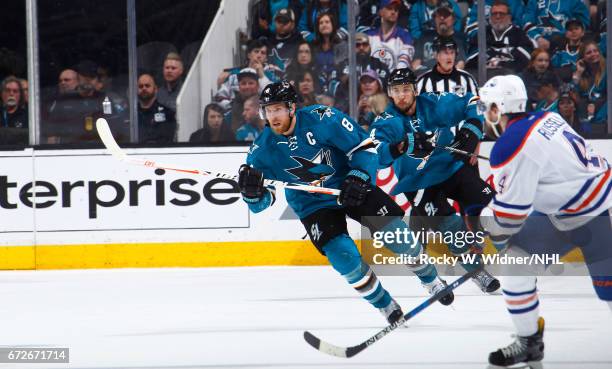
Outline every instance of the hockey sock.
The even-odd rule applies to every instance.
[[[403,254],[412,257],[417,261],[423,252],[423,248],[420,242],[416,239],[406,223],[400,219],[396,219],[385,226],[382,230],[384,232],[391,232],[395,233],[398,229],[402,235],[406,229],[407,239],[402,242],[398,242],[386,243],[385,247],[390,250],[399,255]],[[420,261],[416,263],[408,265],[408,268],[419,278],[422,283],[429,283],[435,279],[438,274],[435,266],[424,261]]]
[[[539,328],[537,322],[539,315],[539,302],[536,285],[536,278],[532,276],[512,276],[510,277],[504,277],[502,283],[503,289],[503,293],[507,308],[510,314],[519,336],[529,336],[535,334]]]
[[[340,273],[357,292],[372,305],[377,308],[386,307],[391,301],[390,294],[382,286],[376,275],[366,263],[364,263],[353,240],[346,234],[342,234],[329,241],[323,248],[323,250],[333,268]]]

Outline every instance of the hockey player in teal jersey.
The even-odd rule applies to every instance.
[[[467,93],[463,96],[450,93],[427,93],[416,95],[416,75],[408,68],[393,70],[388,79],[388,90],[391,100],[385,112],[378,116],[371,128],[370,135],[378,141],[378,150],[381,169],[392,165],[399,180],[392,194],[405,193],[412,205],[411,218],[411,228],[417,230],[423,228],[443,232],[463,232],[467,230],[467,225],[448,202],[448,198],[458,201],[468,218],[477,216],[493,197],[494,190],[466,165],[467,159],[443,148],[447,146],[472,153],[476,150],[482,136],[483,117],[476,109],[477,96]],[[499,281],[484,270],[474,276],[473,280],[483,292],[491,293],[500,288]],[[449,244],[450,251],[456,256],[481,252],[483,245],[474,244],[469,247],[462,243]],[[467,271],[479,267],[475,264],[462,264]]]
[[[338,110],[322,105],[310,106],[297,110],[298,94],[286,80],[266,86],[262,92],[260,102],[262,117],[267,123],[266,128],[253,144],[247,156],[247,164],[240,166],[238,183],[244,200],[255,214],[274,204],[275,192],[263,186],[263,178],[306,184],[320,183],[324,187],[340,189],[340,196],[317,194],[287,189],[285,193],[287,201],[304,225],[315,247],[326,256],[330,263],[367,301],[380,310],[390,323],[397,321],[403,314],[399,306],[382,286],[374,273],[362,259],[354,242],[348,234],[346,220],[347,216],[365,225],[372,231],[405,229],[407,225],[402,221],[403,211],[388,195],[374,184],[378,159],[373,142],[365,131],[350,118]],[[439,278],[433,265],[426,264],[407,265],[428,288],[433,295],[446,287]],[[394,243],[385,246],[394,252],[416,257],[422,253],[422,245],[414,240],[409,243]],[[450,304],[454,296],[450,293],[442,298]],[[381,215],[375,218],[365,217]]]

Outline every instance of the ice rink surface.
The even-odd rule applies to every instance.
[[[0,346],[53,347],[70,347],[70,364],[0,364],[0,368],[171,368],[175,369],[208,368],[385,368],[479,369],[487,367],[486,359],[490,351],[510,343],[513,330],[501,296],[484,296],[471,281],[457,288],[454,310],[436,303],[410,321],[409,328],[395,331],[351,360],[330,357],[311,348],[302,338],[303,331],[308,330],[325,340],[338,345],[355,345],[375,333],[385,325],[382,316],[364,301],[329,267],[260,267],[248,268],[87,270],[83,271],[4,271],[0,273]],[[544,369],[612,369],[612,315],[607,306],[596,298],[588,277],[544,277],[539,280],[541,314],[546,320]],[[381,277],[383,284],[407,311],[423,301],[427,295],[415,277]]]

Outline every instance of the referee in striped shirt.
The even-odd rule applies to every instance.
[[[434,41],[433,48],[436,53],[436,65],[430,70],[420,76],[417,81],[417,89],[418,93],[431,92],[441,92],[454,93],[461,96],[468,92],[478,96],[478,86],[474,78],[470,73],[456,68],[457,44],[452,37],[442,36],[438,36]],[[467,166],[472,169],[479,176],[478,161],[475,157],[463,159]],[[480,148],[480,144],[474,153],[478,154]],[[463,208],[461,212],[463,215]]]
[[[469,73],[463,70],[456,68],[457,44],[452,37],[438,36],[434,41],[433,48],[436,53],[436,65],[430,70],[421,75],[417,81],[417,89],[418,93],[429,92],[441,92],[454,93],[463,96],[466,92],[470,92],[475,95],[478,95],[478,86],[473,76]]]

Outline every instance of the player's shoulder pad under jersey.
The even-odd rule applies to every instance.
[[[509,122],[509,125],[501,136],[496,142],[492,150],[490,158],[490,165],[494,168],[501,167],[512,161],[524,146],[535,128],[540,121],[552,113],[544,112],[537,112],[523,115]]]

